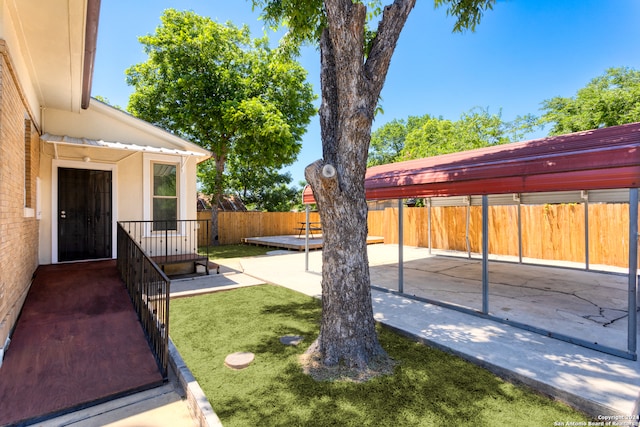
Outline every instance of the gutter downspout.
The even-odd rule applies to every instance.
[[[89,106],[91,97],[91,90],[96,52],[98,28],[100,9],[100,4],[101,0],[87,0],[87,12],[85,32],[85,47],[84,51],[82,83],[81,108],[86,110]]]

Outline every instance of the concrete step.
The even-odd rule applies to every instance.
[[[117,427],[134,427],[146,425],[157,427],[194,427],[196,423],[191,415],[185,399],[180,394],[174,384],[170,382],[163,386],[114,400],[32,425],[43,427],[60,427],[64,426],[81,427],[100,427],[104,426]]]

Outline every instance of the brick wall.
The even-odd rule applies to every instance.
[[[0,364],[2,359],[2,352],[22,306],[38,263],[38,222],[35,217],[36,199],[36,179],[39,168],[39,138],[37,130],[34,126],[29,111],[24,102],[7,54],[3,53],[0,57]]]

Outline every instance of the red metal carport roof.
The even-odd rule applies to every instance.
[[[367,200],[472,195],[626,188],[640,187],[640,123],[623,125],[533,140],[426,158],[371,167],[367,171],[365,181]],[[303,203],[316,202],[308,185],[303,192]]]

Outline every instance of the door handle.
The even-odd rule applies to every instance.
[[[66,210],[65,212],[64,210],[60,212],[60,218],[65,219],[66,217]]]

